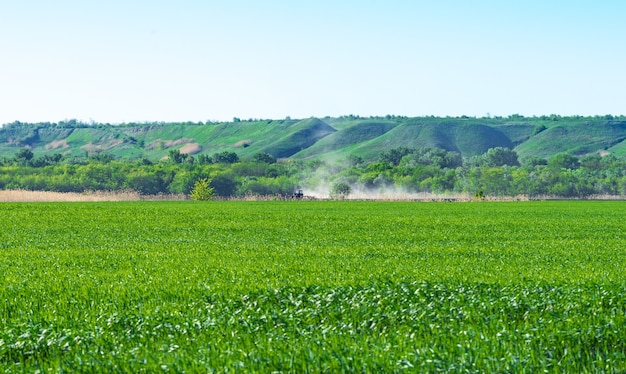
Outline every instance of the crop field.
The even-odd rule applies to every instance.
[[[413,372],[626,372],[626,201],[578,201],[435,203],[340,201],[232,201],[226,202],[138,201],[116,202],[0,203],[0,371],[10,372]]]

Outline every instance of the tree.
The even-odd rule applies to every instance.
[[[114,161],[114,156],[108,153],[102,152],[103,153],[98,152],[100,153],[93,154],[88,157],[89,162],[97,162],[105,164],[110,163],[113,159]]]
[[[339,182],[332,185],[330,193],[330,197],[333,199],[345,199],[351,192],[351,188],[347,183]]]
[[[584,169],[591,171],[597,171],[602,169],[603,167],[602,162],[602,158],[603,157],[598,154],[592,154],[594,155],[590,155],[583,157],[580,161],[580,166]]]
[[[127,187],[144,195],[156,195],[160,193],[167,192],[165,183],[161,177],[161,173],[141,170],[139,171],[128,174]]]
[[[362,157],[352,154],[347,157],[347,161],[350,167],[353,167],[358,166],[364,163],[364,159]]]
[[[168,151],[168,157],[171,162],[176,164],[180,164],[183,163],[188,156],[188,154],[182,153],[180,153],[180,151],[176,149],[172,149]]]
[[[29,165],[34,156],[33,152],[29,149],[28,148],[24,148],[19,151],[16,154],[14,158],[15,162],[23,166]]]
[[[533,168],[537,166],[543,166],[548,164],[547,160],[543,158],[537,157],[531,157],[523,160],[523,164],[528,167]]]
[[[404,156],[409,154],[414,153],[415,150],[404,147],[398,147],[385,152],[381,152],[379,156],[379,162],[387,163],[393,166],[398,166]]]
[[[215,189],[215,193],[219,196],[223,196],[225,197],[234,195],[237,191],[238,185],[233,175],[229,173],[221,173],[213,176],[210,181],[210,185]]]
[[[192,190],[190,194],[190,199],[198,201],[206,201],[213,200],[215,196],[214,188],[210,186],[211,180],[208,178],[203,178],[196,181]]]
[[[253,159],[255,162],[271,164],[276,163],[276,158],[269,154],[265,153],[258,153],[254,155]]]
[[[239,162],[239,158],[237,154],[234,152],[224,151],[220,153],[215,153],[212,158],[215,163],[233,164],[234,163]]]
[[[199,154],[197,157],[197,163],[202,165],[205,164],[212,164],[213,162],[211,156],[204,154]]]
[[[551,168],[558,169],[567,169],[574,170],[579,167],[579,160],[578,158],[567,153],[560,153],[553,156],[549,159],[548,164]]]
[[[496,147],[488,150],[484,155],[484,160],[486,165],[491,167],[508,166],[519,166],[518,156],[516,152],[510,149],[502,147]]]

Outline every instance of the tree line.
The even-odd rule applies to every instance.
[[[236,153],[227,151],[211,155],[203,154],[193,156],[170,149],[167,159],[156,162],[145,159],[129,161],[116,159],[105,153],[93,155],[86,159],[69,157],[60,154],[36,156],[26,147],[13,156],[0,159],[0,189],[17,189],[68,192],[133,190],[145,195],[166,194],[190,194],[196,182],[206,179],[216,195],[222,197],[240,197],[252,195],[291,195],[295,188],[327,188],[331,194],[333,185],[342,184],[363,190],[380,191],[390,187],[408,192],[453,193],[481,194],[493,196],[544,195],[574,198],[583,198],[593,195],[626,195],[626,158],[595,154],[580,157],[565,153],[559,153],[547,159],[539,158],[519,159],[515,151],[505,148],[492,148],[482,155],[464,158],[458,153],[440,149],[399,147],[380,153],[376,160],[368,161],[353,155],[336,162],[320,160],[279,160],[264,152],[242,160]]]

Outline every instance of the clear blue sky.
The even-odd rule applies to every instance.
[[[0,1],[0,123],[50,121],[69,119],[115,123],[135,121],[194,121],[266,118],[354,115],[455,116],[573,114],[626,114],[626,1],[618,0],[510,0],[405,0],[317,1],[273,0],[257,1],[129,0]]]

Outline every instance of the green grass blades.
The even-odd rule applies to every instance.
[[[7,372],[40,371],[203,372],[210,371],[355,372],[443,371],[462,372],[573,372],[626,370],[626,228],[623,202],[395,203],[330,201],[258,202],[0,203],[0,368]]]

